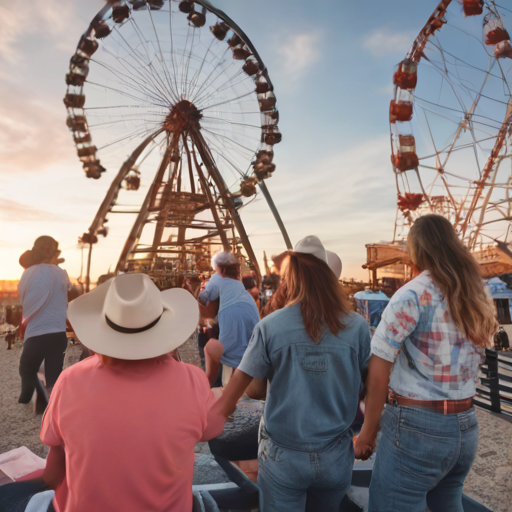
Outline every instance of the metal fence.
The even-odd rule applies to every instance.
[[[486,358],[480,369],[479,380],[477,384],[477,393],[474,399],[474,404],[481,407],[496,413],[501,413],[512,417],[512,353],[490,350],[486,350]]]

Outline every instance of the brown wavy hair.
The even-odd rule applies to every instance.
[[[431,214],[417,218],[408,235],[408,250],[411,260],[421,271],[428,270],[432,279],[445,295],[447,301],[450,314],[454,322],[474,345],[484,348],[490,346],[497,328],[496,311],[492,300],[485,290],[480,266],[468,249],[458,237],[451,223],[445,218],[439,215]]]
[[[335,275],[326,263],[313,255],[289,251],[288,258],[283,262],[280,285],[265,309],[265,316],[272,312],[285,307],[300,303],[301,313],[305,328],[309,336],[317,343],[321,338],[326,328],[335,335],[346,326],[341,319],[352,311],[349,300]]]
[[[21,266],[26,269],[34,265],[49,261],[58,253],[60,253],[58,248],[59,244],[56,240],[49,236],[41,236],[35,240],[34,244],[32,249],[23,253],[19,260]]]

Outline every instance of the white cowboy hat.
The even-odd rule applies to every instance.
[[[339,278],[340,280],[342,269],[342,262],[339,256],[335,253],[331,251],[327,250],[326,249],[327,259],[327,263],[330,268],[336,276],[338,280]]]
[[[337,254],[331,251],[326,250],[318,237],[311,235],[299,241],[294,248],[294,252],[304,253],[313,255],[325,262],[326,262],[338,279],[340,278],[342,269],[342,264],[341,260]]]
[[[199,310],[197,302],[189,292],[183,289],[175,288],[161,292],[146,274],[124,274],[109,280],[92,291],[70,302],[68,309],[68,318],[79,340],[91,350],[100,354],[126,360],[139,360],[153,358],[170,352],[185,342],[196,328],[199,320]]]
[[[319,238],[313,235],[305,237],[296,244],[293,251],[301,253],[310,254],[320,259],[326,263],[328,262],[327,258],[327,254],[325,249]]]

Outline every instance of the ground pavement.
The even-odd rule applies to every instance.
[[[465,482],[464,493],[482,503],[495,512],[509,512],[512,508],[512,422],[477,408],[477,414],[480,425],[480,434],[478,454],[472,469]],[[21,353],[21,342],[17,342],[12,350],[6,350],[7,344],[0,337],[0,454],[20,446],[25,446],[41,457],[46,457],[47,449],[40,441],[38,436],[42,416],[34,417],[30,409],[17,403],[20,386],[20,379],[18,373],[18,364]],[[195,482],[207,480],[217,482],[224,477],[222,470],[215,465],[209,455],[209,449],[207,443],[201,443],[196,446],[196,454],[201,460],[201,474],[195,474]],[[192,338],[180,350],[183,360],[199,366],[199,358]],[[67,352],[65,365],[73,364],[78,361],[80,349],[72,346]]]

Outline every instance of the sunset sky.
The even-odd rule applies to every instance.
[[[251,39],[268,68],[277,96],[283,142],[275,147],[276,172],[267,183],[294,243],[308,234],[318,234],[327,248],[338,253],[344,262],[343,277],[367,278],[361,267],[366,258],[365,244],[392,239],[397,195],[390,163],[388,109],[392,88],[392,69],[403,57],[438,1],[412,2],[408,0],[354,2],[346,0],[299,1],[295,0],[212,0],[238,23]],[[46,233],[59,240],[66,262],[62,265],[74,279],[80,275],[81,257],[76,238],[86,231],[116,171],[112,168],[97,181],[85,178],[66,124],[66,111],[62,101],[65,91],[65,74],[81,34],[104,2],[98,0],[0,0],[0,279],[18,279],[23,271],[17,260],[23,251],[30,248],[35,238]],[[258,199],[241,213],[258,257],[284,251],[284,244],[262,199]],[[128,231],[120,228],[99,241],[93,261],[93,279],[115,265]]]

